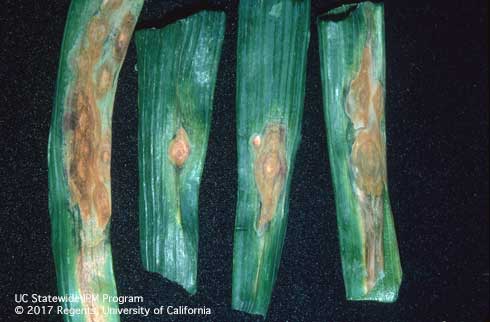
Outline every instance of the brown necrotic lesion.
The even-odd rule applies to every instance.
[[[72,134],[69,155],[70,170],[69,183],[72,199],[79,207],[82,219],[87,220],[91,218],[92,214],[96,214],[98,223],[101,227],[105,226],[110,217],[110,196],[104,183],[109,178],[107,173],[103,173],[100,155],[108,152],[101,149],[103,145],[102,139],[101,120],[97,99],[101,92],[101,88],[94,79],[92,75],[96,72],[96,66],[100,59],[103,44],[107,37],[108,30],[107,23],[103,16],[96,15],[89,23],[87,33],[82,41],[80,52],[74,63],[75,73],[77,75],[76,84],[71,94],[70,107],[71,117],[76,116]],[[104,75],[107,70],[104,65],[99,73],[101,78],[111,78],[112,76]],[[102,86],[106,91],[108,86],[101,81]]]
[[[353,182],[354,192],[359,203],[364,229],[364,247],[365,265],[367,274],[365,292],[369,292],[383,275],[383,220],[384,216],[383,205],[383,196],[386,180],[385,145],[382,136],[381,120],[384,112],[383,89],[382,85],[374,76],[373,56],[370,41],[368,40],[363,52],[359,71],[350,84],[345,107],[345,111],[353,125],[354,137],[350,158],[350,165]]]
[[[64,128],[68,135],[69,148],[67,152],[68,170],[68,178],[72,202],[79,207],[81,218],[86,221],[95,217],[97,224],[102,231],[109,221],[111,215],[110,178],[111,138],[110,129],[103,130],[100,100],[110,93],[114,85],[118,62],[124,57],[131,34],[134,27],[135,19],[128,11],[118,24],[110,21],[118,14],[114,11],[121,6],[122,1],[109,0],[102,2],[100,9],[89,21],[86,28],[79,41],[79,51],[74,57],[71,64],[75,75],[75,79],[68,96]],[[105,45],[111,48],[116,60],[103,55]]]
[[[114,82],[120,61],[124,57],[131,34],[134,27],[135,19],[130,13],[114,11],[121,7],[123,0],[101,0],[101,6],[87,24],[70,61],[70,66],[73,71],[74,79],[68,90],[68,96],[65,104],[63,128],[66,144],[65,158],[71,203],[79,211],[82,224],[77,234],[80,239],[80,251],[77,262],[77,275],[80,293],[97,294],[101,282],[105,283],[104,269],[108,250],[105,244],[108,235],[107,228],[111,215],[110,174],[111,150],[111,138],[110,127],[102,125],[104,117],[110,117],[104,112],[112,109],[112,100],[105,100],[106,95],[113,94]],[[99,314],[88,317],[90,321],[98,321]],[[118,14],[125,14],[123,19],[116,18]]]
[[[183,127],[180,127],[177,131],[176,135],[174,137],[170,142],[168,149],[168,157],[170,161],[175,167],[179,168],[183,167],[185,163],[189,157],[191,151],[189,139],[187,133]]]
[[[118,33],[115,40],[114,55],[115,59],[120,61],[124,59],[127,50],[134,26],[136,22],[134,16],[129,13],[124,17]]]
[[[252,138],[252,145],[255,153],[254,170],[255,182],[260,196],[261,206],[260,214],[257,223],[257,228],[259,232],[264,231],[275,215],[280,196],[283,190],[284,186],[287,169],[286,154],[286,131],[283,125],[276,123],[271,123],[266,126],[263,136],[257,135]]]

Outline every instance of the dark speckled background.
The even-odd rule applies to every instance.
[[[267,321],[484,321],[488,319],[489,265],[488,50],[488,2],[467,1],[387,1],[385,7],[387,59],[387,132],[389,185],[404,274],[399,300],[394,304],[346,302],[342,279],[333,195],[323,119],[317,33],[314,25],[315,17],[331,7],[332,1],[312,1],[312,26],[307,68],[307,80],[302,140],[292,181],[289,220],[281,264]],[[191,298],[179,287],[154,274],[145,272],[139,260],[137,202],[137,83],[135,47],[131,44],[120,77],[113,120],[112,195],[113,199],[112,238],[114,265],[119,295],[143,295],[146,307],[173,305],[206,306],[212,309],[212,315],[202,318],[188,316],[143,318],[123,315],[121,321],[261,321],[255,317],[230,310],[233,225],[236,199],[235,89],[236,67],[237,3],[232,1],[163,1],[146,1],[138,27],[161,26],[202,8],[223,9],[227,15],[227,29],[217,81],[212,128],[200,195],[199,292]],[[50,248],[46,149],[60,48],[69,1],[3,0],[0,10],[0,82],[1,180],[0,321],[62,321],[60,316],[14,316],[14,293],[56,294],[54,263]]]

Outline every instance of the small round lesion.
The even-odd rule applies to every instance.
[[[111,154],[110,151],[104,150],[106,151],[102,151],[101,156],[101,160],[105,163],[110,163],[111,158]]]
[[[182,127],[177,130],[176,136],[172,140],[169,145],[168,152],[168,157],[171,163],[175,166],[179,168],[183,167],[185,163],[189,157],[191,151],[190,144],[187,133],[183,127]]]
[[[125,30],[122,30],[117,37],[117,43],[116,45],[118,49],[122,51],[126,46],[129,37]]]
[[[112,67],[107,63],[105,63],[100,69],[98,73],[97,80],[97,93],[99,97],[104,95],[108,93],[108,91],[111,87],[113,82],[113,76]]]
[[[258,148],[261,144],[261,139],[260,135],[255,135],[252,140],[252,143],[255,148]]]
[[[127,48],[129,44],[130,39],[135,22],[135,17],[128,13],[124,18],[115,39],[114,50],[114,57],[119,60],[123,59],[126,53]]]

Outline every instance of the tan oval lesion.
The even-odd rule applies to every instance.
[[[114,51],[113,50],[114,57],[118,60],[122,60],[125,56],[134,27],[136,23],[135,17],[129,12],[123,19],[122,23],[117,34],[115,38]]]
[[[352,124],[355,138],[351,149],[350,164],[353,180],[354,192],[358,200],[361,216],[363,221],[365,262],[366,272],[365,292],[367,293],[375,286],[377,281],[382,278],[384,269],[383,240],[383,226],[384,212],[382,207],[384,190],[386,182],[385,146],[382,137],[381,121],[384,113],[383,89],[382,85],[374,76],[374,66],[370,40],[363,50],[359,72],[350,84],[345,107],[345,111]]]
[[[100,15],[94,17],[89,24],[88,29],[88,39],[90,47],[95,47],[100,48],[103,44],[108,36],[109,30],[108,22],[104,16]]]
[[[176,135],[171,141],[168,148],[168,157],[171,163],[178,168],[182,168],[189,157],[191,150],[189,139],[187,133],[183,127],[180,127],[177,131]]]
[[[95,186],[92,195],[92,199],[94,200],[94,204],[95,210],[97,214],[97,222],[99,227],[105,227],[110,219],[111,213],[111,205],[110,194],[103,182],[99,181]]]
[[[101,97],[108,93],[110,88],[112,87],[113,80],[114,74],[112,70],[112,68],[109,63],[105,63],[99,70],[98,72],[97,81],[97,97]]]
[[[118,9],[122,4],[122,0],[103,0],[102,7],[103,9],[111,11]]]
[[[381,196],[385,181],[385,173],[382,150],[379,138],[371,133],[361,131],[353,144],[351,157],[352,165],[356,170],[356,182],[360,189],[370,196]]]
[[[258,231],[261,233],[272,220],[276,212],[280,196],[284,188],[286,174],[287,170],[286,153],[286,131],[283,125],[275,123],[269,123],[266,128],[263,136],[257,135],[252,138],[252,144],[255,152],[254,169],[255,182],[260,196],[261,204],[261,209],[257,224]]]

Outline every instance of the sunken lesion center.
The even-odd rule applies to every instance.
[[[354,191],[360,206],[360,210],[363,222],[365,263],[366,271],[365,292],[367,293],[375,286],[377,281],[383,276],[384,265],[383,246],[383,221],[384,217],[383,204],[383,193],[386,181],[385,147],[381,131],[381,121],[384,112],[383,89],[382,85],[374,76],[373,55],[369,39],[363,51],[360,68],[356,76],[350,84],[345,107],[345,111],[352,124],[355,138],[351,149],[350,164],[353,181]]]
[[[252,144],[255,156],[254,167],[254,175],[257,188],[260,195],[261,205],[260,213],[257,224],[258,232],[264,231],[272,220],[276,212],[280,196],[284,188],[285,178],[287,170],[286,153],[286,148],[285,143],[286,139],[285,126],[275,123],[271,123],[267,125],[263,135],[257,135],[252,138]]]

